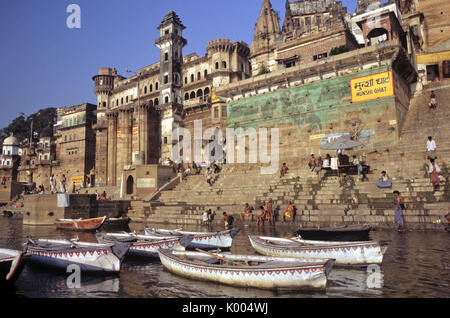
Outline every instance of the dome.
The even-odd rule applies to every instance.
[[[17,138],[12,135],[14,134],[11,134],[11,136],[5,139],[3,143],[3,146],[19,146],[19,143]]]

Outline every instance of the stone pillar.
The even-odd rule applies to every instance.
[[[118,124],[118,131],[117,154],[116,177],[116,184],[120,186],[121,177],[124,167],[131,164],[131,157],[132,155],[130,150],[131,144],[130,114],[129,110],[122,109],[119,111]]]
[[[140,125],[138,133],[140,134],[140,146],[138,150],[140,150],[144,157],[143,164],[147,164],[148,162],[148,106],[146,105],[142,105],[140,111]]]
[[[117,113],[113,113],[108,115],[108,151],[107,162],[108,166],[107,171],[107,184],[112,186],[116,186],[117,174],[116,176],[117,156],[117,133],[118,135]]]

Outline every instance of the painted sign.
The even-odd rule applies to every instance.
[[[352,79],[350,84],[351,86],[352,103],[362,102],[375,99],[387,97],[394,96],[394,85],[393,74],[392,70],[384,72],[378,73]]]
[[[74,182],[77,187],[80,187],[82,182],[83,182],[84,178],[83,176],[73,176],[75,177],[71,177],[72,182],[71,183],[72,186]]]
[[[137,181],[137,188],[156,188],[156,180],[153,178],[138,178]]]
[[[325,144],[330,143],[340,138],[343,138],[350,139],[351,137],[350,133],[336,133],[334,134],[328,134],[321,138],[321,144]]]

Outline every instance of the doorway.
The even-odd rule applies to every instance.
[[[127,180],[126,187],[126,191],[127,195],[129,195],[133,194],[134,188],[134,178],[131,176],[129,176]]]

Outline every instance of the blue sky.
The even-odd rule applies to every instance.
[[[5,127],[22,112],[27,116],[43,108],[70,106],[85,102],[96,103],[92,78],[100,67],[115,67],[121,75],[127,76],[125,69],[135,70],[159,61],[159,53],[154,43],[159,34],[156,28],[169,10],[175,10],[187,28],[184,37],[189,41],[184,50],[184,56],[195,51],[200,57],[205,54],[207,42],[217,38],[228,38],[234,41],[242,40],[251,45],[254,28],[263,0],[167,0],[163,1],[151,0],[4,0],[0,2],[0,68],[2,72],[0,80],[1,106],[0,128]],[[66,25],[67,16],[66,9],[72,3],[81,6],[81,29],[69,29]],[[285,0],[272,0],[272,5],[283,21],[285,11]],[[342,0],[350,13],[355,11],[357,0]]]

